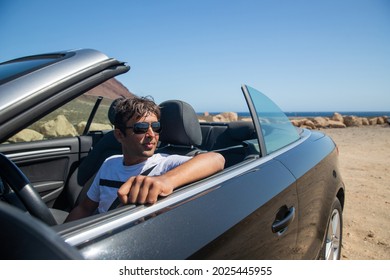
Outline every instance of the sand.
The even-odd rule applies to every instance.
[[[390,260],[390,125],[382,125],[329,129],[322,129],[325,133],[332,137],[339,149],[339,161],[341,174],[346,187],[346,199],[344,211],[344,220],[342,254],[342,259],[347,260]]]

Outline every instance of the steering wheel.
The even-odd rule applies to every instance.
[[[10,160],[4,155],[0,152],[0,165],[1,175],[3,179],[7,182],[10,187],[16,194],[31,215],[39,219],[50,226],[56,225],[57,223],[53,215],[38,193],[34,188],[28,179],[20,169]]]

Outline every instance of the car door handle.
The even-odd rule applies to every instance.
[[[289,208],[286,206],[282,206],[279,210],[276,216],[276,218],[273,224],[272,225],[272,232],[275,233],[281,233],[288,228],[288,224],[289,226],[294,219],[295,217],[295,207],[291,207]]]

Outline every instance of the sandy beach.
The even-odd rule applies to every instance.
[[[346,200],[344,212],[344,226],[342,254],[342,259],[347,260],[390,260],[390,138],[390,125],[379,125],[330,129],[321,129],[327,134],[333,138],[339,149],[339,160],[341,173],[346,187]]]

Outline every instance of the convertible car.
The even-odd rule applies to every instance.
[[[157,152],[191,155],[206,151],[217,151],[225,157],[225,169],[203,180],[178,188],[170,196],[162,198],[152,205],[129,205],[68,223],[63,223],[69,212],[84,196],[102,162],[109,156],[121,153],[121,147],[113,135],[112,119],[115,114],[115,103],[118,98],[131,97],[131,92],[118,91],[118,83],[114,76],[128,72],[130,68],[127,64],[90,49],[81,49],[25,57],[0,63],[0,225],[1,259],[259,259],[340,259],[345,189],[338,167],[338,150],[332,139],[322,132],[296,128],[276,105],[262,93],[247,85],[240,86],[251,117],[245,120],[225,121],[200,121],[195,109],[184,100],[166,100],[160,104],[162,112],[160,142]]]

